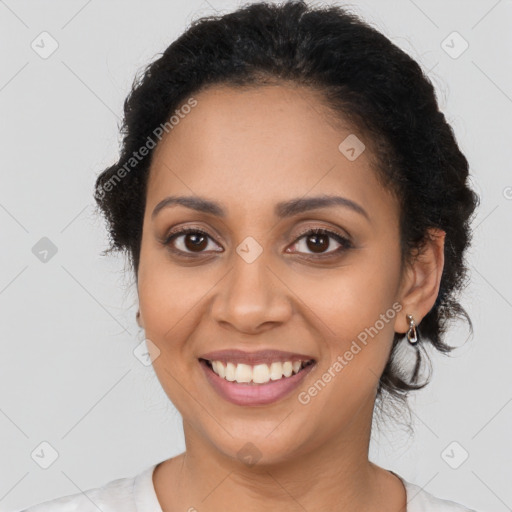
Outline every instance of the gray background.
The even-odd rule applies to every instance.
[[[137,472],[184,449],[181,419],[161,389],[151,367],[144,366],[132,352],[145,339],[135,322],[136,294],[123,257],[101,257],[100,253],[108,244],[102,221],[93,215],[93,183],[98,172],[117,159],[118,131],[123,102],[136,72],[153,59],[198,16],[230,11],[239,2],[218,0],[160,1],[33,1],[0,0],[0,163],[2,182],[0,189],[0,309],[2,333],[0,348],[0,511],[11,511],[58,496],[75,493]],[[463,503],[480,511],[503,511],[512,509],[511,463],[512,391],[510,366],[512,347],[509,325],[512,303],[511,241],[512,193],[510,122],[512,117],[512,1],[480,1],[372,0],[349,4],[419,62],[436,85],[441,108],[452,124],[461,147],[470,162],[473,184],[483,200],[475,223],[474,245],[469,256],[471,280],[462,300],[474,323],[474,336],[451,357],[432,355],[435,369],[432,384],[413,399],[415,435],[412,439],[395,425],[375,434],[370,451],[374,461],[439,496]],[[48,31],[60,47],[45,60],[30,45],[44,31]],[[442,43],[454,30],[469,43],[469,48],[455,59],[442,48]],[[31,455],[46,440],[60,455],[46,470]],[[46,236],[58,250],[43,263],[32,250]],[[448,343],[462,346],[469,333],[461,323],[449,332]],[[457,470],[450,467],[460,461],[464,449],[470,456]],[[457,53],[462,41],[447,39]]]

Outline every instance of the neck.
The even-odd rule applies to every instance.
[[[314,511],[327,510],[342,510],[346,512],[365,510],[401,510],[405,501],[405,490],[397,478],[368,460],[369,443],[371,430],[372,408],[363,408],[354,420],[340,433],[328,440],[312,440],[307,451],[298,449],[295,456],[280,460],[262,458],[255,464],[249,465],[220,451],[189,424],[185,424],[186,451],[178,456],[161,463],[155,471],[153,478],[156,491],[164,512],[176,510],[203,510],[214,511],[278,509],[282,512],[302,510]]]

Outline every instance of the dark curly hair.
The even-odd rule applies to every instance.
[[[397,347],[404,334],[395,333],[391,354],[379,382],[377,398],[381,400],[384,391],[398,403],[406,405],[407,392],[427,386],[430,377],[423,383],[418,382],[423,356],[430,360],[424,346],[428,343],[444,354],[454,349],[443,341],[449,320],[464,316],[472,330],[471,320],[457,299],[457,294],[466,284],[467,271],[464,254],[471,240],[470,220],[480,200],[468,184],[468,162],[458,147],[452,128],[439,110],[433,85],[416,62],[381,33],[341,6],[311,7],[303,1],[289,1],[281,4],[253,3],[228,14],[199,18],[135,79],[124,105],[123,138],[119,161],[99,174],[95,184],[95,199],[108,224],[110,247],[102,253],[121,250],[127,252],[137,279],[148,176],[154,144],[153,137],[169,126],[169,119],[191,96],[215,84],[237,87],[253,87],[273,83],[301,85],[319,93],[332,121],[347,119],[365,135],[377,177],[397,198],[401,207],[400,222],[402,263],[410,263],[427,240],[430,227],[445,231],[444,267],[437,301],[417,328],[421,337],[412,374],[408,378],[399,362]]]

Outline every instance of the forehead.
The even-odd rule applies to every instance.
[[[357,137],[364,145],[364,136],[342,119],[336,124],[321,100],[320,94],[307,88],[278,85],[266,85],[241,89],[222,86],[211,87],[193,96],[197,103],[160,141],[153,156],[148,187],[148,204],[155,204],[169,194],[193,194],[215,198],[225,203],[228,211],[241,211],[247,208],[266,208],[268,204],[302,196],[338,193],[363,205],[389,206],[389,196],[378,181],[370,165],[368,141],[364,150],[355,160],[350,160],[340,148],[348,137]]]

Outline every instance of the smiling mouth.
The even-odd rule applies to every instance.
[[[228,382],[253,386],[258,386],[289,379],[315,363],[315,359],[304,360],[286,361],[282,362],[278,361],[273,362],[269,365],[263,364],[250,365],[241,363],[237,364],[229,362],[215,361],[211,361],[207,359],[199,358],[200,363],[206,365],[214,374]]]

